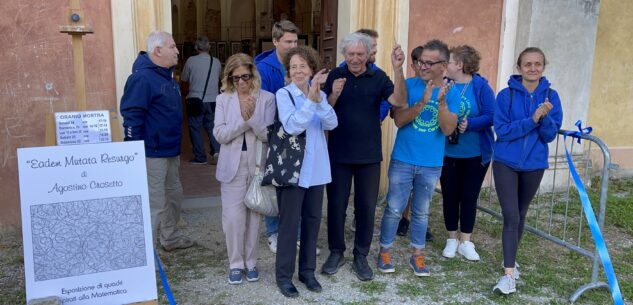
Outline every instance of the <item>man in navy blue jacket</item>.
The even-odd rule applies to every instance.
[[[128,77],[121,102],[120,110],[123,117],[124,137],[125,141],[143,140],[145,145],[149,197],[153,236],[158,236],[158,240],[164,249],[169,251],[191,247],[194,243],[188,238],[183,236],[177,225],[180,215],[183,194],[179,174],[179,161],[182,133],[182,107],[179,86],[172,76],[173,68],[178,62],[178,50],[170,33],[154,31],[150,34],[147,41],[147,52],[140,52],[133,65],[132,74]]]

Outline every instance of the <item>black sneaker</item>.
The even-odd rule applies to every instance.
[[[408,231],[409,225],[409,220],[404,217],[402,217],[398,225],[397,231],[397,235],[400,236],[406,236]]]
[[[189,160],[188,163],[192,164],[201,165],[205,165],[208,163],[205,161],[200,161],[194,158],[194,159]]]
[[[431,233],[427,227],[427,230],[425,238],[426,241],[430,242],[434,241],[434,237]]]
[[[358,279],[362,281],[369,281],[373,279],[374,275],[372,269],[369,267],[366,256],[355,256],[354,259],[352,267],[353,270],[356,274]]]
[[[322,272],[323,274],[332,275],[338,272],[339,268],[345,264],[345,260],[343,254],[344,253],[336,252],[331,252],[326,261],[323,265],[322,268]]]

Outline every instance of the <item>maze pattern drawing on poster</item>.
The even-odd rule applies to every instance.
[[[36,205],[32,205],[30,209],[31,219],[34,269],[35,281],[42,281],[103,272],[146,266],[145,242],[141,196],[137,195]]]

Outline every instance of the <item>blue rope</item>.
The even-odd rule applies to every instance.
[[[570,170],[572,175],[582,203],[585,215],[587,220],[600,258],[608,281],[612,297],[615,305],[624,305],[623,300],[616,276],[606,245],[598,224],[587,192],[576,170],[566,146],[565,146],[566,155]],[[578,143],[580,143],[582,134],[590,134],[592,130],[592,127],[582,128],[581,120],[578,120],[575,125],[577,126],[579,131],[564,131],[564,140],[568,136],[576,138]]]
[[[164,272],[159,258],[157,255],[155,249],[154,251],[154,255],[159,271],[164,291],[170,303],[170,305],[176,305],[176,302],[173,296],[167,279]]]

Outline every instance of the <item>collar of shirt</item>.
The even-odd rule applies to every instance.
[[[347,64],[343,67],[342,74],[348,74],[354,77],[361,77],[366,76],[370,77],[374,75],[376,73],[375,69],[373,69],[369,63],[367,63],[365,72],[364,72],[360,75],[356,76],[350,72]]]

